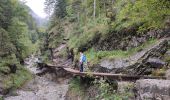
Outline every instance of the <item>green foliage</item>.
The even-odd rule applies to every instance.
[[[55,33],[61,33],[57,35],[55,34],[54,34],[50,36],[50,47],[56,47],[56,44],[60,44],[62,40],[57,37],[66,37],[70,39],[68,44],[72,48],[80,48],[85,47],[89,48],[95,45],[96,41],[96,37],[98,39],[104,39],[111,31],[114,34],[115,31],[121,33],[122,30],[127,29],[127,30],[133,28],[137,30],[133,33],[129,33],[129,35],[131,34],[136,35],[140,34],[144,34],[149,30],[156,29],[160,29],[165,27],[165,21],[168,17],[169,19],[170,11],[170,6],[169,8],[170,2],[167,0],[136,0],[138,1],[130,0],[96,0],[96,4],[94,7],[94,0],[65,0],[61,2],[60,0],[46,0],[46,5],[47,9],[51,9],[52,6],[54,8],[54,12],[51,17],[52,27],[61,26],[55,30],[51,30]],[[95,17],[93,15],[94,12],[96,12]],[[70,26],[73,28],[68,28],[68,26]],[[96,9],[93,8],[96,7]],[[67,24],[62,24],[65,23]]]
[[[108,20],[107,18],[98,18],[94,21],[90,20],[89,21],[85,26],[80,26],[79,30],[76,30],[76,32],[71,34],[73,34],[73,35],[69,37],[71,38],[69,42],[69,46],[72,48],[74,48],[89,47],[97,41],[94,40],[103,36],[108,32],[109,28],[107,24]],[[78,33],[80,34],[77,34]]]
[[[9,70],[8,64],[17,64],[18,65],[19,64],[17,60],[15,55],[13,53],[13,55],[5,57],[5,58],[0,57],[0,72],[4,72],[9,73],[10,69]]]
[[[2,81],[1,82],[3,85],[3,89],[8,89],[12,87],[15,88],[17,88],[23,85],[24,83],[32,78],[31,73],[26,69],[22,66],[20,64],[16,58],[15,54],[13,54],[13,55],[5,57],[5,58],[0,57],[0,72]],[[17,70],[16,74],[10,74],[9,64],[16,64],[17,68]],[[2,74],[4,73],[8,74],[6,75]]]
[[[27,56],[32,53],[33,49],[32,47],[33,45],[28,35],[29,34],[31,33],[28,33],[28,29],[27,25],[23,22],[21,22],[18,18],[14,18],[13,17],[12,22],[8,29],[9,34],[11,42],[13,43],[17,51],[15,52],[18,53],[19,58],[23,58]]]
[[[52,27],[50,26],[51,31],[49,32],[47,38],[49,40],[44,42],[48,43],[48,48],[54,48],[58,46],[58,45],[62,43],[62,41],[64,38],[64,27],[62,23],[60,22],[64,21],[58,18],[55,19],[58,21],[56,21],[52,23],[50,23],[54,26]]]
[[[45,51],[44,51],[42,55],[44,55],[42,57],[42,61],[45,63],[51,63],[50,58],[50,52],[51,51],[47,50]]]
[[[131,97],[133,96],[129,91],[128,89],[125,93],[117,93],[114,89],[112,85],[110,85],[103,80],[101,80],[98,82],[94,84],[98,84],[98,85],[100,92],[98,95],[97,97],[96,95],[96,100],[127,100]]]
[[[70,86],[69,86],[72,91],[76,94],[77,94],[82,97],[83,95],[83,90],[84,90],[82,85],[81,87],[81,83],[79,78],[75,78],[73,79],[72,79],[70,83],[71,83]]]
[[[23,62],[23,59],[32,53],[36,51],[37,51],[38,43],[39,36],[38,35],[36,29],[37,28],[33,18],[32,17],[29,13],[30,9],[30,8],[25,5],[24,3],[19,0],[1,0],[0,3],[0,50],[0,73],[1,77],[3,80],[2,81],[4,84],[5,88],[15,87],[16,88],[20,87],[23,83],[31,78],[31,73],[24,68],[20,63]],[[16,74],[10,74],[10,70],[9,65],[14,65],[12,64],[16,64],[17,68],[18,68]],[[13,80],[14,78],[14,82]]]
[[[0,29],[0,56],[2,56],[8,54],[9,54],[15,51],[15,49],[14,45],[10,42],[10,38],[9,37],[8,32],[1,28]]]
[[[30,80],[32,77],[31,73],[29,71],[24,68],[20,66],[18,69],[16,74],[12,74],[8,75],[4,81],[3,80],[4,84],[4,87],[7,89],[11,87],[16,88],[18,88],[22,86],[25,82]]]
[[[39,37],[36,31],[35,30],[31,30],[31,32],[30,30],[28,36],[31,41],[33,44],[36,43],[39,38]]]
[[[12,0],[3,0],[1,1],[0,2],[0,23],[1,21],[0,26],[1,27],[5,29],[7,29],[7,28],[10,23],[12,16],[13,13],[14,15],[13,11],[12,7],[13,8]]]
[[[112,23],[114,29],[119,30],[133,26],[135,26],[139,27],[138,32],[143,32],[149,29],[154,29],[163,28],[165,25],[165,17],[169,15],[170,13],[170,2],[166,0],[140,0],[136,1],[128,0],[127,1],[121,0],[117,0],[114,6],[117,10],[116,19],[116,21]]]
[[[170,56],[168,55],[164,55],[164,61],[166,62],[170,62]],[[169,50],[170,50],[170,49],[169,48]]]
[[[3,97],[0,96],[0,100],[4,100]]]
[[[61,36],[65,36],[70,38],[69,42],[69,46],[72,48],[92,47],[95,43],[96,38],[103,39],[111,31],[109,30],[117,31],[121,31],[122,29],[134,27],[134,28],[138,28],[138,33],[142,33],[146,31],[146,30],[153,29],[163,28],[165,25],[164,20],[165,22],[165,17],[169,15],[169,6],[167,5],[170,5],[169,1],[165,0],[162,1],[158,0],[137,0],[139,1],[126,0],[128,1],[120,0],[113,1],[109,0],[97,0],[96,3],[96,17],[94,20],[93,16],[93,0],[85,0],[81,1],[77,0],[65,0],[63,4],[57,4],[64,8],[64,11],[58,10],[64,13],[67,13],[65,17],[66,18],[59,18],[58,20],[58,17],[53,19],[52,22],[56,22],[56,19],[58,23],[54,23],[54,26],[60,25],[64,25],[62,24],[64,20],[66,20],[71,21],[66,24],[71,24],[73,28],[73,29],[68,32],[65,27],[61,27],[60,26],[57,33],[62,33],[59,35]],[[54,45],[58,44],[58,41],[63,41],[58,39],[54,34],[50,36],[56,39],[52,39],[50,45]],[[50,4],[55,3],[59,0],[48,0],[45,2],[52,3]],[[55,10],[59,8],[54,6]],[[62,32],[61,32],[60,27],[62,30]],[[52,47],[56,47],[54,46],[49,46]],[[58,14],[60,15],[59,11]],[[57,13],[56,11],[55,14]],[[75,23],[77,24],[72,24]]]

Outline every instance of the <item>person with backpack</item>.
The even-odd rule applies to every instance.
[[[80,51],[80,70],[79,68],[80,72],[83,72],[84,70],[84,65],[86,62],[86,57],[83,52],[84,51]]]

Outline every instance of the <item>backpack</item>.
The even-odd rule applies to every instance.
[[[84,62],[86,62],[86,56],[84,54],[82,60]]]

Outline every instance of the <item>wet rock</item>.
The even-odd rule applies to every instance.
[[[166,71],[166,77],[169,81],[170,80],[170,69]]]
[[[144,80],[138,80],[136,83],[136,87],[135,85],[137,92],[137,100],[170,100],[170,80],[164,80],[148,79],[142,79]]]

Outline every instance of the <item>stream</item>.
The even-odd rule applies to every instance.
[[[68,83],[69,79],[60,79],[60,81],[55,81],[57,80],[53,79],[51,74],[46,74],[42,76],[41,77],[36,75],[36,73],[40,72],[36,67],[36,62],[38,59],[33,56],[29,57],[31,58],[26,59],[26,61],[25,61],[27,69],[28,69],[32,72],[33,76],[34,76],[32,80],[25,84],[21,89],[17,90],[16,91],[17,96],[9,96],[4,99],[7,100],[64,100],[65,98],[65,96],[68,90]]]

